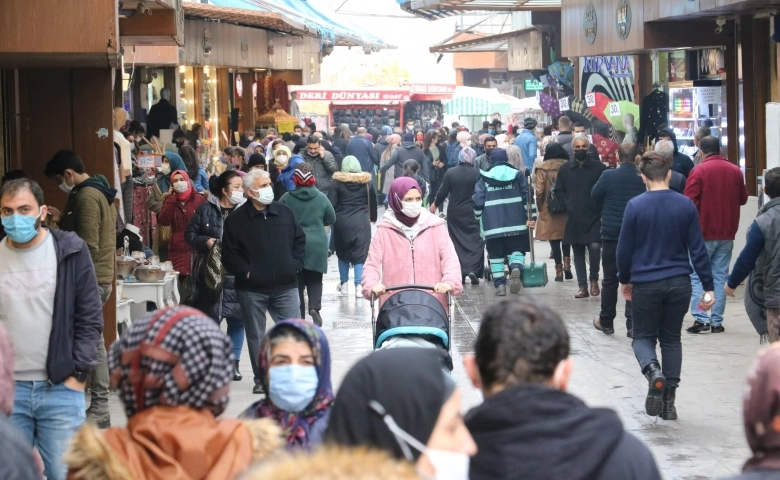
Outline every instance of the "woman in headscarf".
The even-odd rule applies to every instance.
[[[386,164],[392,156],[393,153],[401,143],[402,137],[397,134],[392,134],[385,137],[388,143],[388,147],[383,152],[380,159],[380,168]],[[381,175],[381,188],[380,188],[385,199],[385,205],[387,201],[386,197],[389,192],[390,186],[395,178],[395,169],[391,168]]]
[[[186,171],[186,167],[181,157],[176,153],[172,151],[166,151],[162,158],[162,163],[150,193],[146,200],[146,206],[150,211],[158,216],[158,224],[160,211],[166,198],[173,193],[173,184],[171,178],[172,173],[179,170]],[[159,224],[154,230],[154,236],[152,246],[155,253],[159,255],[161,261],[168,261],[168,251],[169,241],[165,242],[161,241]]]
[[[309,304],[308,311],[316,325],[322,326],[322,319],[320,314],[323,288],[322,279],[327,270],[328,256],[328,237],[324,229],[336,222],[336,215],[333,207],[327,196],[316,188],[316,180],[312,172],[312,165],[305,162],[297,165],[293,178],[296,188],[282,196],[280,202],[291,208],[296,219],[305,233],[306,239],[306,253],[303,270],[298,272],[298,284],[301,314],[301,318],[305,318],[306,307],[304,291],[308,294]]]
[[[449,197],[448,217],[447,226],[449,234],[460,262],[461,278],[464,283],[467,276],[472,285],[478,285],[480,277],[484,276],[484,252],[485,244],[480,232],[480,225],[474,214],[474,207],[472,198],[476,184],[480,177],[480,171],[472,166],[477,153],[468,146],[460,151],[458,166],[447,170],[434,203],[429,207],[432,213]]]
[[[108,355],[112,386],[116,388],[128,419],[128,426],[101,431],[87,422],[77,434],[65,459],[69,467],[69,478],[177,480],[234,478],[247,469],[252,462],[264,459],[281,447],[278,427],[268,420],[215,419],[226,409],[233,368],[231,342],[212,320],[197,310],[187,307],[177,306],[156,311],[134,321],[130,329],[113,344]]]
[[[745,463],[742,474],[731,478],[730,480],[767,480],[780,478],[780,342],[776,342],[759,352],[752,365],[748,374],[747,385],[743,403],[744,426],[748,444],[754,456]]]
[[[507,155],[508,159],[508,163],[520,171],[525,171],[525,166],[523,162],[522,151],[518,146],[514,145],[510,145],[506,150]]]
[[[300,319],[288,319],[276,323],[268,333],[260,349],[259,358],[259,367],[264,390],[268,395],[248,408],[240,417],[245,418],[270,418],[277,422],[283,432],[288,450],[312,449],[320,445],[327,424],[334,398],[331,383],[331,359],[328,341],[319,327]]]
[[[442,370],[441,354],[434,350],[419,348],[397,348],[377,351],[358,362],[347,374],[339,389],[325,434],[325,444],[349,447],[367,447],[384,451],[396,459],[412,463],[423,478],[460,480],[468,478],[469,457],[476,453],[477,448],[461,417],[461,398],[453,379]]]
[[[172,189],[173,193],[166,197],[158,218],[159,225],[171,227],[171,236],[168,246],[168,257],[173,263],[174,269],[180,273],[179,286],[184,285],[186,277],[191,274],[194,261],[193,249],[186,242],[184,236],[186,229],[198,206],[206,201],[204,197],[196,193],[185,170],[176,170],[171,175],[173,184]]]
[[[390,188],[388,201],[390,209],[385,212],[383,219],[378,225],[370,246],[363,273],[362,284],[363,296],[368,299],[373,294],[379,297],[380,307],[384,300],[385,286],[416,284],[435,287],[435,295],[446,309],[447,305],[446,291],[457,297],[463,291],[459,263],[455,249],[446,229],[445,221],[422,208],[422,195],[420,185],[411,177],[402,177],[394,180]]]
[[[564,278],[564,268],[566,271],[566,278],[571,279],[570,254],[570,245],[561,245],[568,216],[566,212],[553,214],[548,211],[547,199],[555,184],[560,166],[569,161],[569,156],[563,146],[557,143],[550,143],[546,148],[543,162],[537,162],[534,169],[535,173],[535,191],[538,213],[536,228],[536,239],[550,242],[556,272],[555,281],[562,282]]]
[[[262,142],[251,142],[245,151],[245,156],[244,163],[248,162],[251,155],[255,153],[259,153],[265,155],[265,147]]]
[[[333,175],[333,185],[328,194],[329,199],[335,210],[337,220],[333,226],[333,242],[338,261],[340,280],[337,290],[343,296],[348,295],[348,282],[350,265],[354,268],[355,297],[362,298],[361,286],[363,266],[366,260],[371,240],[371,223],[377,222],[377,199],[370,174],[363,171],[356,157],[349,155],[343,159],[341,171]]]

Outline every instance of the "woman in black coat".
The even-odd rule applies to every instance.
[[[217,294],[210,291],[205,284],[205,261],[214,244],[221,241],[224,221],[236,208],[245,202],[241,176],[234,171],[227,171],[218,176],[211,176],[209,183],[211,194],[208,201],[198,206],[185,231],[185,242],[194,249],[202,261],[198,273],[199,309],[208,315],[219,324],[223,318],[227,320],[227,332],[233,345],[234,361],[234,375],[233,380],[238,381],[243,378],[239,370],[239,362],[244,340],[244,329],[241,309],[235,289],[234,277],[226,274],[221,292]]]
[[[328,195],[336,213],[336,222],[333,226],[333,242],[338,261],[340,280],[338,291],[343,295],[347,295],[347,284],[350,264],[354,267],[355,272],[356,298],[362,298],[361,286],[363,264],[367,257],[371,239],[371,222],[377,221],[377,199],[370,174],[361,170],[361,166],[356,157],[350,155],[344,158],[341,171],[333,175],[334,182]]]
[[[472,166],[477,152],[470,148],[466,148],[460,151],[458,165],[447,170],[443,177],[434,202],[430,207],[432,213],[444,203],[445,199],[449,197],[447,225],[450,237],[453,243],[461,265],[461,272],[463,281],[468,276],[473,284],[479,284],[478,278],[484,275],[484,252],[485,244],[480,232],[480,226],[474,214],[474,206],[472,198],[476,184],[480,177],[480,171]]]

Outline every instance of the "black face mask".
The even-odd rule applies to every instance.
[[[491,156],[492,152],[495,149],[487,149],[486,148],[485,153],[488,158]]]
[[[575,159],[579,161],[584,161],[588,156],[588,151],[586,150],[574,150]]]

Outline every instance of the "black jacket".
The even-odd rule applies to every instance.
[[[678,172],[685,176],[687,178],[694,166],[692,159],[678,150],[678,144],[676,135],[671,128],[662,130],[670,136],[674,146],[673,162],[670,170]]]
[[[424,160],[424,153],[414,142],[403,142],[392,154],[390,158],[380,170],[380,173],[385,173],[390,167],[395,166],[395,178],[399,178],[403,176],[403,166],[406,161],[410,159],[416,160],[420,165],[422,167]]]
[[[212,238],[223,240],[223,211],[219,205],[219,200],[211,194],[208,201],[198,206],[188,225],[184,235],[186,243],[195,250],[197,254],[205,258],[211,251],[206,244]],[[235,288],[235,277],[231,275],[226,275],[220,295],[215,299],[205,294],[208,290],[205,284],[205,263],[204,261],[198,274],[199,290],[204,293],[200,298],[198,308],[207,314],[218,322],[220,318],[242,318],[242,314]]]
[[[470,461],[470,480],[524,479],[530,480],[660,480],[661,476],[649,449],[632,435],[624,431],[621,421],[613,410],[589,407],[572,395],[543,385],[521,385],[508,388],[485,399],[483,403],[467,413],[465,422],[478,447],[478,452]]]
[[[635,164],[631,163],[623,163],[617,169],[604,171],[592,190],[592,198],[602,209],[601,239],[609,241],[618,241],[626,205],[630,199],[646,191],[646,187]]]
[[[223,236],[223,264],[227,273],[235,275],[235,290],[269,294],[277,293],[297,287],[297,273],[303,269],[306,252],[306,238],[291,209],[285,205],[275,201],[267,206],[265,212],[256,209],[251,199],[232,213],[225,222]]]
[[[657,138],[657,127],[662,124],[669,124],[669,95],[659,90],[655,90],[643,99],[641,107],[640,128],[638,132],[638,144],[646,144],[645,137],[648,137],[652,141]]]
[[[592,190],[602,173],[606,168],[603,164],[589,157],[585,162],[570,161],[563,164],[560,168],[556,181],[555,192],[565,199],[568,217],[564,233],[564,243],[571,245],[582,245],[601,241],[601,208],[592,197]]]
[[[354,265],[365,263],[371,240],[371,222],[377,222],[377,199],[370,173],[365,172],[357,173],[338,172],[333,177],[334,181],[330,191],[328,197],[335,210],[336,216],[336,222],[333,227],[333,240],[337,257]]]
[[[345,139],[339,134],[338,134],[334,136],[332,141],[332,145],[338,147],[342,154],[346,155],[347,146],[349,142]]]
[[[364,172],[372,172],[375,165],[378,165],[379,161],[379,157],[371,141],[367,138],[360,135],[354,135],[348,143],[345,154],[355,156],[361,164],[361,167]]]
[[[101,336],[104,322],[101,302],[93,263],[86,243],[74,233],[57,230],[48,230],[54,240],[57,259],[57,273],[54,302],[54,312],[47,356],[47,374],[52,385],[61,383],[76,372],[88,372],[97,364],[97,346]]]
[[[169,129],[171,124],[178,124],[178,113],[175,106],[170,103],[166,100],[161,98],[158,103],[152,106],[147,116],[147,126],[146,137],[151,138],[152,136],[159,137],[160,129]]]
[[[672,176],[670,180],[670,186],[669,184],[670,189],[682,194],[683,194],[686,186],[687,180],[686,176],[678,172],[672,170]]]
[[[382,155],[387,148],[389,148],[389,143],[386,136],[381,136],[377,141],[374,147],[377,154],[377,159],[381,160]]]

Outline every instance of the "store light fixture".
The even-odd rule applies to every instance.
[[[186,71],[186,67],[182,65],[182,66],[179,67],[179,72],[181,73],[185,73]]]

